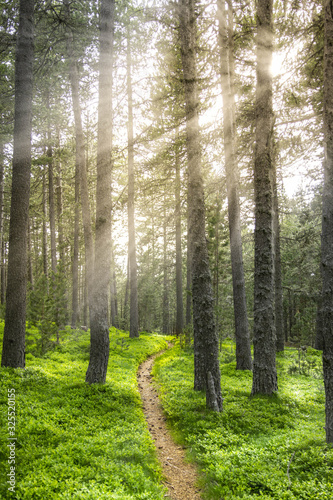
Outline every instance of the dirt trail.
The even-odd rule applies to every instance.
[[[150,357],[140,365],[137,375],[138,384],[143,404],[143,409],[149,428],[150,433],[154,441],[165,478],[164,484],[168,489],[169,493],[167,497],[173,500],[201,500],[200,490],[196,485],[198,476],[194,465],[190,464],[185,461],[185,452],[183,448],[175,444],[171,437],[166,425],[166,419],[156,390],[153,386],[151,372],[154,361],[154,359],[162,353],[158,353]]]

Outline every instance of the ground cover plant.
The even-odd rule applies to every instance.
[[[165,337],[154,334],[141,334],[140,339],[129,339],[128,334],[112,328],[110,332],[110,359],[106,384],[89,386],[84,381],[89,358],[89,333],[79,330],[66,330],[61,333],[61,344],[39,357],[38,328],[28,330],[28,342],[27,369],[0,368],[1,399],[0,404],[0,498],[31,499],[85,499],[90,500],[117,499],[121,500],[140,499],[162,499],[166,491],[161,485],[161,472],[142,411],[136,380],[136,372],[139,365],[148,355],[157,352],[166,347]],[[7,388],[15,388],[16,400],[16,484],[15,493],[8,492],[8,459]],[[1,338],[3,330],[3,322],[0,326]]]
[[[202,393],[193,391],[193,350],[181,349],[179,345],[168,351],[155,362],[154,374],[159,384],[162,401],[171,426],[177,438],[188,446],[193,459],[199,463],[203,471],[204,498],[211,499],[286,499],[290,500],[309,499],[331,499],[333,490],[333,450],[325,442],[324,390],[321,374],[321,353],[312,349],[300,359],[298,350],[290,349],[277,355],[279,382],[279,393],[272,397],[257,396],[250,398],[252,375],[250,371],[235,371],[236,363],[230,360],[234,351],[234,344],[230,341],[223,344],[221,359],[222,388],[224,400],[224,411],[220,414],[207,411],[205,407],[205,397]]]

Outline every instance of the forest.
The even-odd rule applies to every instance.
[[[98,0],[0,0],[0,341],[1,365],[0,498],[31,499],[239,499],[332,499],[333,484],[333,6],[330,0]],[[158,442],[160,435],[170,436],[171,449]],[[155,397],[162,413],[151,406]],[[141,371],[150,358],[149,373]]]

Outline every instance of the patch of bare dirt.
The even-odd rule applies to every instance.
[[[167,498],[174,500],[201,500],[200,492],[200,488],[196,486],[198,478],[197,472],[195,466],[185,461],[185,450],[174,442],[166,425],[166,419],[156,390],[152,383],[151,371],[155,358],[162,353],[158,353],[150,357],[140,365],[137,375],[138,385],[143,405],[144,414],[148,424],[150,434],[154,440],[160,462],[162,466],[165,479],[164,484],[168,489],[168,493]]]

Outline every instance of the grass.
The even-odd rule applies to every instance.
[[[147,356],[166,347],[165,337],[152,334],[142,334],[139,339],[129,339],[127,334],[112,328],[110,334],[111,349],[106,385],[87,386],[84,381],[89,359],[89,334],[79,330],[62,332],[62,344],[41,357],[38,353],[38,330],[30,328],[28,336],[27,366],[25,370],[20,369],[0,368],[1,399],[0,406],[0,498],[30,499],[75,499],[98,500],[111,499],[128,500],[163,499],[166,490],[161,485],[161,471],[142,411],[136,380],[136,372],[139,365]],[[7,389],[15,389],[16,399],[16,484],[15,493],[9,492],[7,483],[9,470],[8,460]],[[3,322],[0,326],[0,340],[3,332]]]
[[[320,377],[321,354],[311,350],[299,360],[297,351],[288,350],[276,357],[279,377],[279,393],[271,397],[250,397],[253,375],[248,371],[235,371],[236,363],[229,360],[233,357],[234,347],[230,342],[223,346],[223,353],[221,361],[222,389],[224,400],[224,411],[220,414],[209,412],[205,409],[205,396],[200,392],[193,391],[193,351],[181,349],[178,345],[158,359],[154,367],[154,374],[160,386],[161,397],[172,429],[179,440],[188,446],[192,457],[200,466],[203,473],[202,482],[206,499],[261,499],[316,500],[320,499],[331,500],[333,492],[333,450],[325,444],[325,426],[323,381]]]

